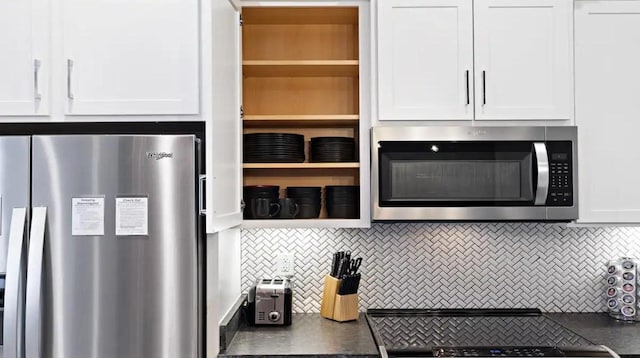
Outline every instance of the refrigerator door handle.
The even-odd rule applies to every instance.
[[[26,301],[26,313],[25,332],[30,332],[25,337],[25,349],[26,357],[33,358],[37,358],[42,357],[42,287],[44,244],[46,221],[47,207],[35,207],[33,210],[27,268]]]
[[[22,358],[24,353],[23,338],[23,327],[24,309],[23,305],[24,291],[24,282],[25,276],[24,269],[26,261],[25,252],[25,240],[26,208],[13,208],[10,227],[7,256],[5,299],[3,330],[4,334],[4,349],[3,356],[6,358]]]
[[[204,191],[207,176],[202,174],[200,175],[199,176],[199,195],[198,193],[199,199],[199,214],[203,216],[207,214],[207,210],[205,206],[205,200],[206,202]]]

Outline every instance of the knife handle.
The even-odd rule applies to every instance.
[[[348,276],[346,276],[342,279],[341,290],[340,294],[343,295],[349,294],[350,280]]]
[[[336,268],[337,260],[337,253],[334,253],[333,256],[332,260],[331,269],[330,275],[333,277],[336,277],[337,272]]]
[[[339,261],[337,272],[337,276],[336,277],[340,279],[341,277],[342,279],[343,273],[345,260],[344,258]]]

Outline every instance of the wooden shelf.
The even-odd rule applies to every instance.
[[[339,163],[244,163],[243,166],[244,169],[332,169],[359,168],[360,164],[357,162],[343,162]]]
[[[243,63],[243,75],[253,77],[319,77],[323,76],[344,77],[354,77],[359,75],[359,60],[245,60]]]
[[[358,7],[323,7],[319,8],[305,7],[284,7],[278,8],[250,7],[243,7],[242,13],[243,19],[243,25],[266,24],[274,24],[278,25],[285,24],[300,24],[304,25],[313,24],[358,24]]]
[[[352,127],[359,125],[359,115],[355,114],[344,114],[342,115],[244,115],[243,120],[245,127],[263,126],[284,127]]]
[[[355,114],[339,114],[337,115],[244,115],[243,119],[246,121],[359,121],[359,115]]]

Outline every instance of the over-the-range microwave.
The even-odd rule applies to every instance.
[[[577,128],[572,126],[558,127],[373,127],[372,132],[372,163],[373,221],[570,221],[578,218],[577,177]]]

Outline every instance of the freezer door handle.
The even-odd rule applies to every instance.
[[[26,214],[26,208],[14,208],[12,212],[9,237],[7,256],[4,319],[3,325],[4,339],[4,349],[3,356],[6,358],[22,358],[24,353],[23,317],[24,288],[26,256],[26,243],[25,236]]]
[[[27,269],[25,331],[30,333],[25,336],[25,349],[26,357],[33,358],[38,358],[42,357],[42,287],[43,263],[44,247],[47,207],[34,207],[33,211],[31,227]]]

